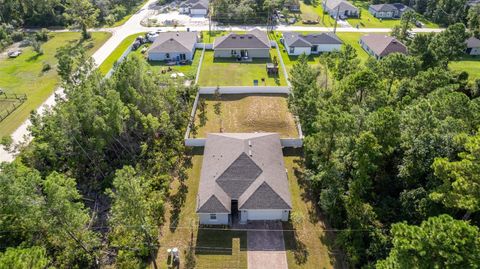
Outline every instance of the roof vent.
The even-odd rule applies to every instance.
[[[252,36],[248,36],[248,39],[253,39],[253,37]]]
[[[248,143],[249,147],[252,147],[252,143],[251,140],[248,140]]]
[[[244,36],[240,36],[240,39],[244,39]]]
[[[252,157],[253,155],[251,150],[249,150],[249,156]]]
[[[232,36],[232,39],[236,39],[236,36]]]

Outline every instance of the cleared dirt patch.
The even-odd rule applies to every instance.
[[[287,100],[287,96],[280,94],[264,94],[232,95],[221,95],[219,101],[212,95],[201,96],[201,100],[197,109],[195,123],[197,130],[196,135],[190,134],[194,137],[205,137],[209,133],[228,132],[232,133],[245,132],[274,132],[279,133],[281,137],[298,137],[298,133],[293,115],[289,112]],[[220,102],[220,115],[215,114],[215,104]],[[205,121],[202,121],[202,113],[204,116]]]

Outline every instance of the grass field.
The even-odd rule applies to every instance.
[[[461,59],[461,60],[449,63],[449,67],[453,70],[458,71],[465,71],[469,73],[469,76],[470,80],[474,81],[476,79],[480,79],[480,56],[466,56]]]
[[[284,237],[287,254],[288,268],[293,269],[299,268],[306,269],[329,268],[349,268],[342,263],[342,259],[340,253],[332,249],[333,235],[325,232],[326,226],[317,209],[315,200],[310,195],[307,190],[307,181],[302,177],[303,169],[303,165],[300,157],[294,156],[288,156],[284,158],[286,168],[288,172],[289,187],[292,199],[292,206],[291,221],[288,223],[284,223]]]
[[[221,121],[214,111],[214,104],[217,102],[212,95],[202,96],[206,103],[205,112],[198,108],[196,114],[196,125],[198,128],[196,137],[206,137],[206,134],[214,132],[220,132],[221,126],[223,132],[277,132],[283,137],[298,137],[298,134],[293,116],[289,111],[286,95],[276,94],[259,94],[233,95],[230,94],[221,96]],[[202,127],[200,117],[200,113],[206,113],[206,124]]]
[[[69,44],[80,44],[86,48],[89,55],[93,54],[112,34],[104,32],[96,32],[92,33],[92,39],[79,43],[81,37],[79,32],[66,32],[64,33],[51,33],[48,41],[42,45],[44,55],[38,55],[30,47],[23,49],[23,53],[18,58],[12,59],[4,59],[0,60],[0,86],[7,94],[26,94],[28,99],[8,117],[0,123],[0,137],[9,135],[27,119],[31,111],[34,110],[44,102],[52,93],[59,83],[59,77],[56,70],[57,61],[55,55],[57,48]],[[46,72],[42,72],[44,64],[49,64],[52,68]]]
[[[337,33],[338,37],[345,43],[343,44],[349,44],[354,47],[357,53],[359,59],[363,62],[364,62],[370,57],[368,53],[360,46],[359,41],[361,36],[366,35],[363,33]]]
[[[323,9],[320,2],[309,5],[306,4],[302,1],[300,1],[300,12],[301,10],[300,20],[293,25],[300,26],[318,26],[333,27],[335,22],[333,18],[327,14],[323,15]],[[317,24],[305,24],[301,21],[304,20],[317,20],[320,22]]]
[[[279,74],[271,76],[267,74],[266,67],[266,63],[270,63],[272,57],[277,56],[277,52],[275,49],[271,49],[270,53],[271,59],[255,59],[251,62],[237,62],[236,59],[230,58],[214,58],[214,51],[205,51],[205,53],[200,73],[198,84],[202,86],[254,86],[254,80],[258,80],[260,86],[286,86],[286,81],[280,66],[279,69]],[[263,78],[266,82],[261,82]]]
[[[167,249],[177,247],[181,254],[181,268],[247,268],[246,236],[246,232],[225,230],[210,230],[198,229],[197,218],[195,211],[201,168],[203,157],[200,155],[194,155],[187,173],[188,177],[182,184],[179,180],[173,182],[171,188],[172,192],[169,201],[166,206],[165,224],[161,227],[160,246],[157,258],[157,263],[160,268],[167,268],[166,257],[167,259]],[[192,266],[189,267],[185,264],[189,262]]]
[[[139,35],[144,35],[144,33],[137,33],[126,37],[104,61],[98,68],[101,74],[106,75],[114,65],[115,63]]]

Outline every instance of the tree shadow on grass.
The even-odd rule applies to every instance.
[[[210,226],[201,225],[197,232],[197,238],[195,246],[195,251],[196,255],[233,255],[234,250],[233,239],[240,239],[240,246],[239,250],[247,250],[247,231],[235,231],[229,230],[226,226],[225,229],[219,229],[218,225],[215,226],[216,230],[210,229],[209,230]]]
[[[294,255],[295,263],[298,265],[302,265],[306,263],[310,254],[306,246],[300,239],[297,232],[294,227],[291,220],[287,223],[283,223],[283,227],[284,231],[283,233],[285,244],[286,250],[291,250]]]

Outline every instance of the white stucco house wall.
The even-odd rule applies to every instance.
[[[480,39],[478,39],[474,37],[471,37],[466,41],[467,45],[466,53],[469,55],[476,56],[480,55]]]
[[[183,61],[192,61],[195,51],[195,47],[198,41],[198,36],[197,32],[163,32],[158,34],[152,45],[149,48],[147,52],[147,57],[149,61],[174,61],[178,62]]]
[[[197,212],[200,225],[229,225],[234,222],[245,223],[249,221],[275,220],[280,221],[288,221],[292,206],[287,175],[284,164],[280,136],[275,133],[220,133],[216,134],[208,134],[206,140],[197,200]]]
[[[312,54],[319,54],[325,52],[329,52],[336,51],[340,50],[343,43],[335,34],[331,33],[319,33],[301,34],[297,32],[284,32],[282,40],[286,51],[289,55],[293,55],[297,56],[303,54],[309,55]]]
[[[327,12],[331,17],[336,18],[338,13],[338,17],[358,17],[359,15],[359,9],[349,2],[345,0],[325,0],[322,2],[322,6],[325,12]]]

